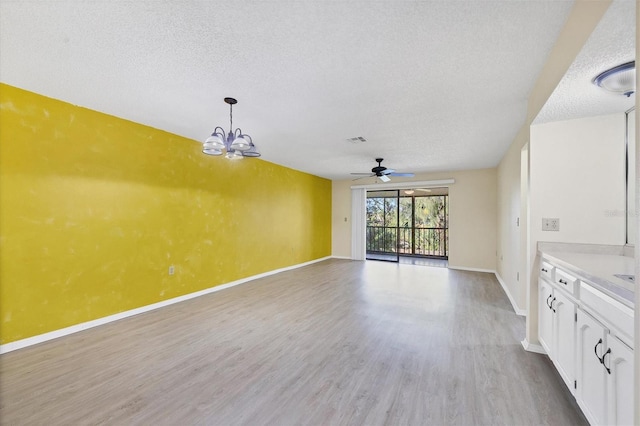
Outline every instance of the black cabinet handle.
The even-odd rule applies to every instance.
[[[550,307],[555,314],[556,310],[553,307],[553,302],[557,300],[556,299],[555,297],[551,300],[551,304]]]
[[[607,355],[611,354],[611,350],[609,347],[608,349],[603,356],[601,361],[605,369],[607,370],[608,374],[611,374],[611,371],[609,367],[608,368],[605,362],[605,359]]]
[[[543,268],[542,267],[541,271],[546,273],[549,271],[547,269]]]
[[[552,294],[550,294],[546,301],[546,303],[549,309],[553,309],[552,308],[549,302],[549,298],[550,300],[552,296]]]
[[[568,284],[568,282],[562,279],[559,279],[559,283],[566,285]]]
[[[594,348],[594,352],[596,356],[599,360],[602,365],[603,363],[603,358],[602,358],[598,355],[597,350],[598,345],[602,344],[603,342],[601,338],[600,338],[598,342],[596,344]]]

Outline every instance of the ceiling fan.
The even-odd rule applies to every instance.
[[[396,173],[394,169],[389,169],[381,165],[383,158],[376,158],[375,160],[378,164],[378,166],[372,168],[370,173],[350,173],[353,175],[365,175],[361,177],[353,180],[356,180],[368,177],[372,177],[377,176],[382,182],[388,182],[391,180],[388,176],[407,177],[412,177],[415,175],[412,173]]]

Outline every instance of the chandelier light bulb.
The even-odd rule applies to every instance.
[[[235,139],[231,145],[231,148],[235,150],[241,151],[245,151],[250,149],[251,147],[249,143],[244,137],[245,136],[241,135],[236,138]]]
[[[205,142],[205,143],[209,143],[214,147],[218,149],[224,149],[225,147],[225,143],[224,139],[221,134],[215,133],[214,132]]]
[[[211,137],[207,139],[203,145],[203,153],[210,155],[218,156],[222,154],[220,147],[215,144],[216,143],[211,140]]]

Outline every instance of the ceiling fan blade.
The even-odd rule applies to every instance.
[[[365,176],[361,176],[354,179],[351,180],[354,181],[366,178],[375,176],[376,175],[369,174]]]
[[[391,172],[393,173],[388,173],[388,175],[400,177],[414,177],[414,173],[401,173]]]
[[[383,174],[379,176],[378,176],[381,181],[387,183],[385,182],[389,182],[391,180],[387,175]]]
[[[385,175],[387,175],[395,173],[395,170],[393,169],[385,169],[380,172],[381,173]]]

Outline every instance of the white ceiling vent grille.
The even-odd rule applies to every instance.
[[[366,142],[366,139],[364,137],[360,136],[359,137],[355,137],[347,139],[348,142],[355,144],[362,143]]]

